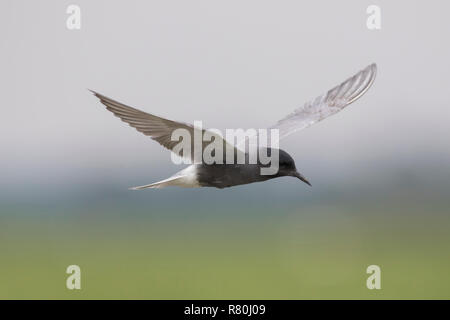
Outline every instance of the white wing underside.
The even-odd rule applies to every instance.
[[[270,136],[270,129],[279,129],[279,140],[291,134],[308,127],[313,124],[322,120],[340,111],[350,104],[358,99],[368,90],[375,80],[377,69],[376,64],[372,64],[367,67],[324,94],[306,103],[301,107],[296,110],[267,129],[268,131],[267,135]],[[237,147],[242,150],[246,149],[246,145],[250,144],[248,138],[237,143]],[[257,142],[259,147],[271,145],[270,141],[263,140]]]

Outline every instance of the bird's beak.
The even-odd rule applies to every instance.
[[[302,175],[298,172],[296,172],[292,175],[295,177],[296,177],[302,181],[310,186],[312,186],[310,182]]]

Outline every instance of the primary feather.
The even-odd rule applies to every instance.
[[[332,115],[338,112],[362,96],[371,86],[375,79],[377,69],[376,64],[372,64],[367,67],[345,81],[330,90],[326,93],[306,103],[295,111],[279,121],[268,129],[278,129],[280,139],[285,137],[295,132],[303,129]]]

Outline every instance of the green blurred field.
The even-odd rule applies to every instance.
[[[30,209],[9,208],[3,213],[0,228],[1,271],[0,276],[0,298],[63,299],[121,298],[128,299],[306,299],[326,298],[399,299],[450,299],[450,220],[445,208],[412,206],[408,207],[372,207],[370,212],[363,206],[354,207],[311,205],[300,208],[284,208],[277,211],[269,207],[262,213],[254,208],[236,210],[231,214],[223,209],[212,214],[205,212],[174,214],[158,209],[148,217],[139,209],[127,211],[106,206],[86,207],[83,212],[63,212],[56,208],[37,209],[33,216],[17,211]],[[82,272],[82,290],[69,291],[65,287],[65,268],[71,264],[80,265]],[[365,285],[367,265],[378,264],[382,271],[381,290],[368,290]]]

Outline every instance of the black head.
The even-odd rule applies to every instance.
[[[279,149],[279,170],[277,175],[280,176],[291,176],[296,177],[304,182],[310,186],[311,186],[310,182],[302,175],[297,171],[294,160],[292,158],[288,153],[283,150]]]

